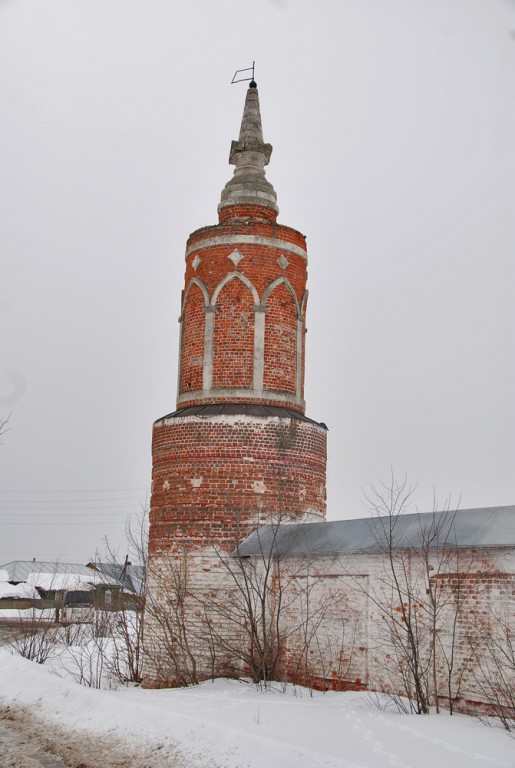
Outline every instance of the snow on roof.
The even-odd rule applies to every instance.
[[[83,574],[67,573],[30,573],[27,578],[26,584],[45,590],[45,592],[51,590],[81,590],[88,591],[93,589],[93,582],[97,582],[102,581],[98,578],[95,580],[94,574],[84,576]]]
[[[10,584],[6,580],[0,579],[0,598],[23,598],[38,599],[39,595],[34,586],[26,583],[22,583],[15,585]],[[3,572],[0,571],[0,577]]]
[[[274,549],[277,555],[318,555],[367,551],[381,551],[389,518],[381,517],[366,518],[329,522],[303,523],[260,527],[249,536],[238,546],[237,553],[242,556],[260,555]],[[420,545],[422,534],[431,525],[434,531],[440,528],[439,536],[434,543],[441,546],[445,544],[463,547],[515,547],[515,506],[497,507],[427,513],[404,514],[396,517],[393,533],[394,542],[396,547],[415,547]]]
[[[97,571],[103,576],[104,581],[112,583],[122,582],[124,587],[135,594],[140,595],[144,592],[144,587],[145,568],[141,565],[134,565],[130,563],[126,565],[119,563],[111,563],[93,562],[87,566]]]
[[[0,573],[7,573],[5,581],[14,582],[23,582],[47,590],[80,589],[84,590],[91,589],[93,585],[105,583],[105,576],[81,564],[37,561],[13,561],[1,566]]]

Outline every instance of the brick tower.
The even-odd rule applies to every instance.
[[[219,223],[196,230],[187,241],[185,281],[180,322],[180,342],[177,411],[155,421],[153,432],[153,466],[149,553],[151,562],[180,549],[195,554],[215,546],[220,550],[228,550],[259,523],[286,513],[296,520],[323,520],[325,515],[326,427],[304,416],[304,377],[307,258],[305,237],[295,229],[276,223],[278,212],[275,189],[266,178],[264,169],[270,160],[272,146],[263,142],[258,92],[253,80],[247,92],[239,139],[232,142],[229,160],[236,170],[222,192],[218,209]]]

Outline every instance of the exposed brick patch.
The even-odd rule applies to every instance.
[[[176,546],[198,549],[214,544],[230,548],[258,524],[269,517],[289,511],[301,516],[305,514],[325,515],[326,430],[315,424],[288,418],[243,417],[185,417],[156,423],[153,434],[153,469],[151,507],[150,553],[166,552]]]

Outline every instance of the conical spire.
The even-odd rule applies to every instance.
[[[233,177],[226,185],[222,192],[221,199],[218,209],[221,215],[226,208],[240,205],[261,206],[273,212],[274,219],[278,212],[276,193],[272,185],[266,180],[264,167],[268,165],[272,151],[272,144],[264,143],[261,120],[258,91],[255,82],[251,81],[246,97],[239,137],[238,141],[232,141],[229,159],[229,163],[236,166]],[[269,212],[266,218],[271,217]]]

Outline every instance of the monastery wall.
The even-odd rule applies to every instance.
[[[363,689],[407,694],[404,668],[409,651],[403,608],[416,633],[421,666],[426,665],[426,677],[433,678],[432,662],[440,703],[448,708],[450,695],[456,710],[464,712],[484,711],[488,696],[487,683],[502,674],[493,661],[492,647],[512,648],[503,636],[515,633],[515,552],[483,548],[478,550],[453,550],[431,557],[427,568],[421,551],[395,552],[394,574],[389,559],[382,553],[359,553],[311,558],[301,567],[292,557],[287,569],[297,575],[287,584],[285,624],[300,629],[290,633],[279,677],[317,688],[338,690]],[[503,664],[507,676],[515,686],[514,665]],[[308,629],[299,619],[300,615],[307,619]]]

